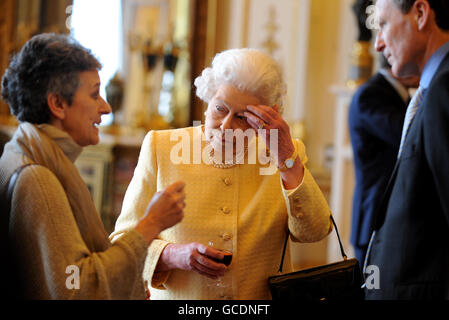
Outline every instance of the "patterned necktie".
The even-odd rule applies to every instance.
[[[398,158],[399,158],[402,152],[403,146],[414,117],[422,101],[425,91],[424,87],[419,87],[408,106],[405,117],[404,123],[401,140],[400,146],[398,154]]]

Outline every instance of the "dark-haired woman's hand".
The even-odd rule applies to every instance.
[[[149,243],[162,231],[180,222],[183,218],[185,205],[185,194],[184,190],[185,184],[182,182],[176,182],[168,187],[164,190],[155,194],[149,204],[145,214],[136,227],[136,230],[140,232],[148,241]]]

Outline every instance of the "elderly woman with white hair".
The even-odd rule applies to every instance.
[[[208,103],[204,126],[162,131],[151,131],[144,140],[138,164],[124,200],[122,212],[116,223],[115,239],[119,238],[122,232],[134,226],[142,215],[151,196],[171,183],[180,180],[186,183],[185,217],[183,222],[161,233],[158,240],[153,241],[148,252],[143,278],[152,286],[152,299],[270,299],[267,277],[276,275],[281,259],[283,245],[288,227],[293,241],[314,242],[323,239],[331,232],[330,210],[322,193],[305,165],[307,161],[303,142],[291,138],[289,127],[281,115],[286,88],[279,65],[269,56],[255,49],[233,49],[218,54],[212,63],[195,82],[198,97]],[[287,250],[285,271],[291,270],[291,260]],[[224,261],[227,251],[232,252],[232,262]],[[256,148],[258,156],[255,161],[251,161]],[[274,170],[262,171],[274,165]]]

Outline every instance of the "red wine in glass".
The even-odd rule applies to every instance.
[[[222,250],[222,252],[224,256],[224,258],[220,260],[221,259],[212,259],[218,263],[222,263],[228,266],[231,264],[233,254],[232,253],[232,252]]]

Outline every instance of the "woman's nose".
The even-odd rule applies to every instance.
[[[223,133],[227,129],[232,129],[232,116],[231,112],[229,112],[222,121],[221,125],[220,127]]]
[[[108,102],[106,101],[102,98],[101,99],[101,105],[100,110],[101,114],[108,114],[112,112],[112,109]]]

